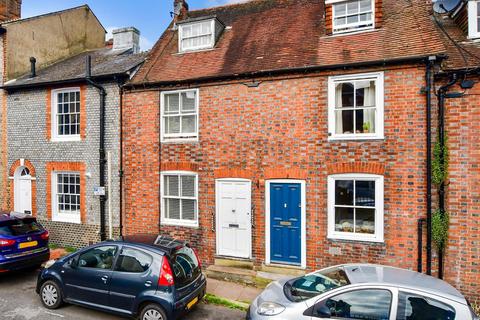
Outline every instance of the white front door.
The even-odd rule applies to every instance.
[[[27,167],[21,167],[16,170],[14,178],[14,211],[23,213],[32,214],[32,178],[29,171]]]
[[[217,239],[217,253],[218,255],[242,258],[251,258],[251,181],[240,179],[221,179],[216,181],[216,195]]]

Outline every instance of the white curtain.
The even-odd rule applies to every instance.
[[[338,134],[343,134],[343,118],[341,109],[343,105],[342,98],[342,92],[343,84],[341,83],[336,85],[335,94],[335,133]]]
[[[374,107],[375,105],[375,81],[358,81],[357,84],[356,89],[364,89],[363,106],[368,107]],[[367,125],[369,129],[369,133],[375,133],[375,108],[369,109],[363,109],[363,122],[362,127]],[[360,107],[362,106],[357,106]]]

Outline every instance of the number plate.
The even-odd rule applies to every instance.
[[[194,299],[187,304],[187,309],[191,309],[191,307],[193,307],[198,301],[198,297],[195,297]]]
[[[36,241],[30,241],[32,242],[28,242],[20,243],[18,247],[20,248],[18,249],[31,248],[29,247],[34,247],[38,245],[38,242]]]

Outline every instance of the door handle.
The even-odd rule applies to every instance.
[[[101,277],[101,279],[104,283],[105,284],[106,284],[109,278],[107,275],[105,275]]]
[[[153,282],[149,280],[145,282],[145,286],[147,287],[151,287],[152,283]]]

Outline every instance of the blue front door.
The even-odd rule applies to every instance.
[[[300,265],[301,261],[301,185],[298,183],[270,183],[270,261],[276,263]]]

